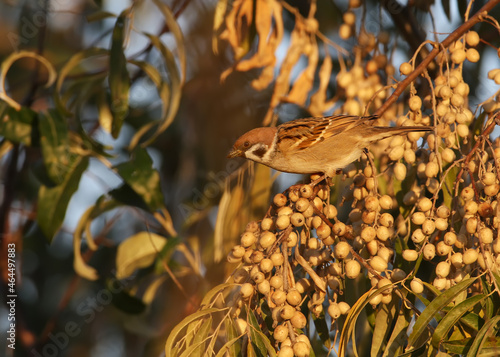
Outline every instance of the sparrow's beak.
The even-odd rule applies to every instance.
[[[227,158],[243,157],[244,155],[243,151],[240,150],[235,148],[232,148],[232,149],[228,155]]]

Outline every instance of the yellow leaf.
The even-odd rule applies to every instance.
[[[334,104],[326,102],[326,98],[328,86],[331,78],[332,65],[332,61],[330,56],[326,53],[325,57],[319,71],[319,88],[311,97],[309,109],[310,113],[314,116],[320,116],[326,111]]]
[[[122,279],[131,275],[135,270],[149,266],[153,263],[157,255],[164,247],[167,241],[164,237],[150,232],[143,231],[128,238],[119,245],[116,258],[116,275],[117,279]]]
[[[0,70],[0,98],[6,102],[11,106],[17,110],[21,110],[21,105],[7,95],[5,88],[5,81],[7,73],[13,63],[19,59],[24,58],[34,58],[45,66],[48,72],[49,77],[45,86],[47,88],[53,84],[57,78],[57,74],[52,64],[44,57],[34,52],[28,51],[20,51],[11,54],[1,63]]]
[[[258,49],[257,51],[259,55],[263,55],[267,52],[267,48],[268,37],[271,30],[272,20],[272,9],[268,0],[257,0],[256,5],[256,12],[255,25],[257,33],[259,37]]]
[[[310,52],[308,55],[308,66],[304,69],[295,82],[287,98],[288,101],[294,103],[298,105],[304,105],[308,97],[308,93],[312,90],[314,78],[314,73],[315,73],[318,61],[318,49],[317,45],[315,41],[308,41],[309,43],[305,46],[311,47]]]

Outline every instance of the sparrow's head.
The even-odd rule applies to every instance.
[[[262,127],[251,130],[240,137],[233,146],[227,158],[243,157],[260,162],[272,146],[276,133],[277,129],[273,127]]]

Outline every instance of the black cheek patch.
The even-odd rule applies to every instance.
[[[253,154],[260,158],[263,158],[267,151],[267,148],[263,145],[256,148],[252,151]]]

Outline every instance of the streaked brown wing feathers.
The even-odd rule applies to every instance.
[[[295,146],[300,150],[308,147],[315,143],[318,143],[326,139],[353,128],[363,123],[376,119],[376,116],[367,117],[363,117],[344,115],[338,116],[316,118],[308,118],[295,120],[281,125],[278,132],[281,142],[289,144],[285,146]]]

